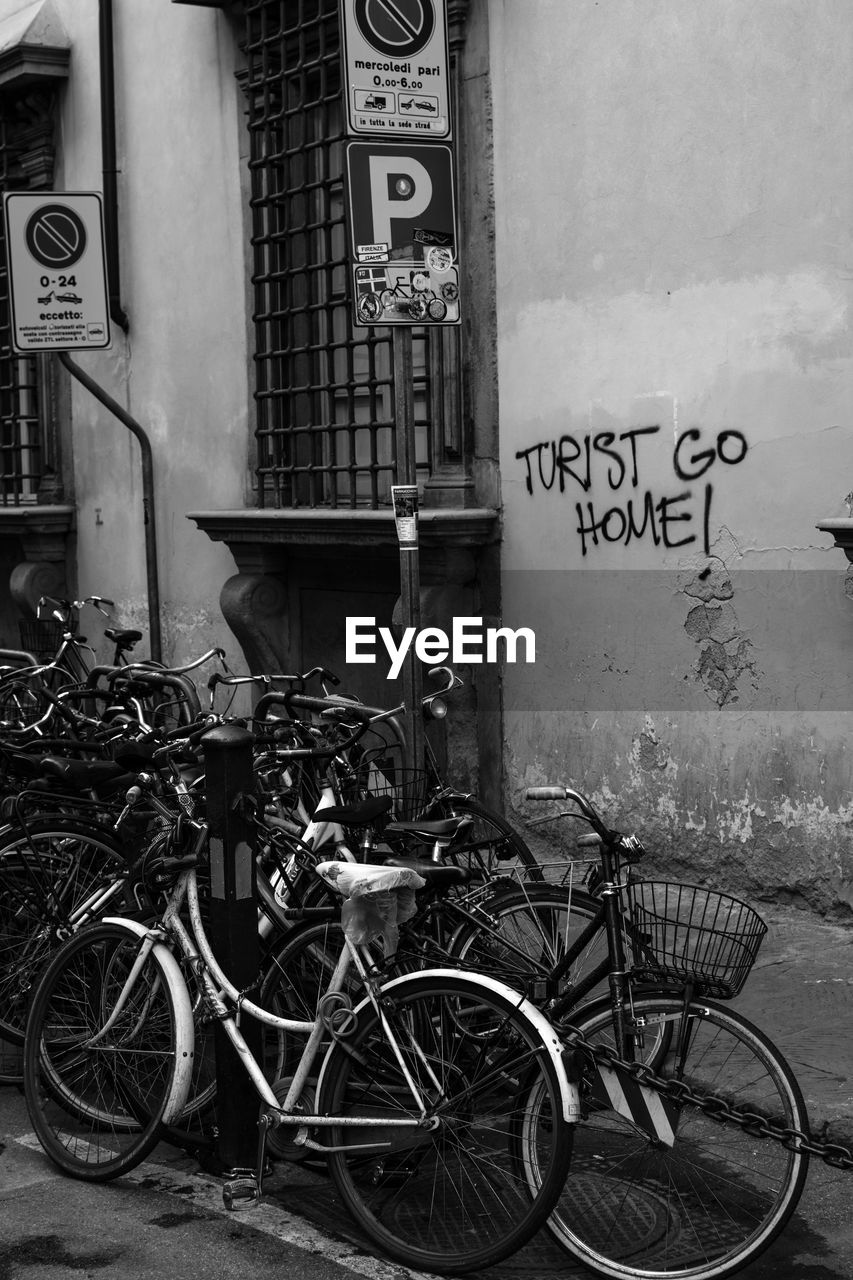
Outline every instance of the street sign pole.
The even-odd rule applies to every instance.
[[[411,327],[398,326],[393,329],[393,352],[395,404],[396,481],[398,485],[417,486],[415,445],[412,338]],[[423,769],[425,737],[422,710],[423,683],[420,661],[415,652],[414,645],[410,645],[405,656],[402,673],[404,702],[409,720],[407,736],[407,766],[412,769]],[[413,627],[417,636],[421,625],[419,548],[416,538],[414,546],[406,545],[400,540],[400,576],[402,628]]]

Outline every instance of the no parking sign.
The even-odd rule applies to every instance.
[[[446,0],[341,0],[343,43],[343,64],[349,133],[448,139],[451,135]]]
[[[104,347],[111,345],[101,198],[98,193],[12,192],[4,195],[7,261],[9,274],[13,348],[22,353]]]

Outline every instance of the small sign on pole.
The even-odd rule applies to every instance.
[[[418,549],[418,485],[392,485],[391,490],[399,547],[403,549]]]
[[[107,348],[111,343],[101,196],[97,193],[11,192],[4,195],[7,262],[9,275],[13,346],[19,353]]]

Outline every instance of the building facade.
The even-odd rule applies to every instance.
[[[851,21],[842,0],[715,0],[715,5],[545,0],[448,0],[462,324],[412,326],[412,382],[421,513],[423,622],[448,629],[461,616],[535,632],[537,660],[463,665],[466,686],[449,739],[452,776],[524,821],[526,786],[563,779],[593,794],[617,825],[642,832],[656,868],[825,911],[853,904],[849,746],[853,606],[844,557],[818,523],[851,515],[850,184]],[[0,177],[5,190],[103,191],[114,339],[107,352],[80,352],[76,363],[143,428],[151,442],[163,658],[179,663],[220,642],[242,670],[299,670],[323,661],[367,701],[389,703],[399,692],[382,663],[345,667],[345,617],[368,616],[391,627],[400,586],[391,497],[399,388],[389,327],[354,324],[344,174],[345,125],[337,0],[133,4],[130,0],[0,0]],[[147,628],[146,526],[137,438],[56,356],[17,357],[8,343],[8,301],[3,314],[0,642],[13,646],[40,593],[112,596],[122,623]]]

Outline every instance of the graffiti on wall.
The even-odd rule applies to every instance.
[[[641,484],[642,463],[649,449],[649,439],[662,431],[661,425],[635,427],[619,433],[607,430],[578,435],[565,434],[557,440],[542,441],[516,453],[516,460],[524,460],[526,492],[532,496],[541,491],[590,495],[576,500],[577,529],[584,558],[594,548],[610,542],[626,545],[642,540],[670,549],[700,542],[706,555],[710,554],[711,511],[714,493],[714,477],[726,466],[737,466],[749,452],[745,436],[738,430],[723,430],[705,441],[698,427],[682,432],[675,444],[671,461],[676,480],[689,487],[661,496]]]

